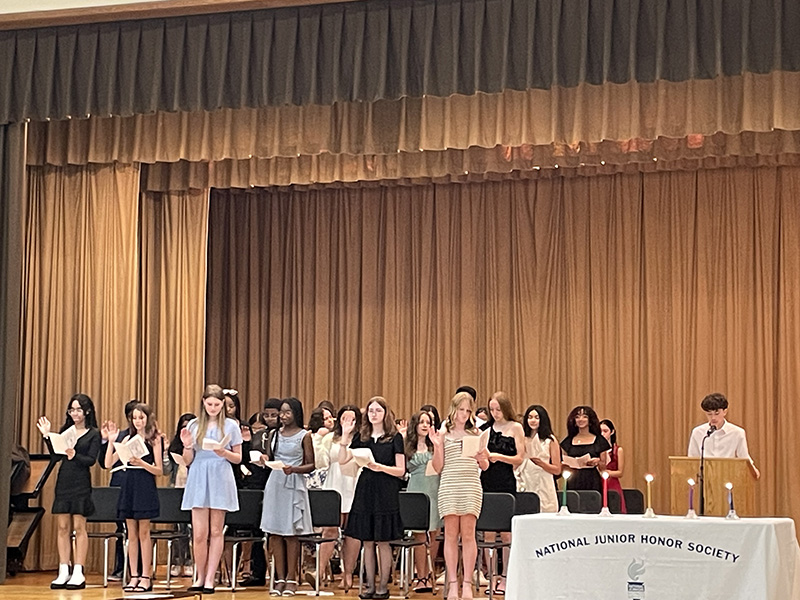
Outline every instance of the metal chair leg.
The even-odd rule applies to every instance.
[[[320,559],[319,555],[320,545],[315,543],[315,564],[316,568],[315,595],[318,596],[320,595],[320,580],[321,576],[320,567]]]
[[[172,560],[173,553],[172,555],[173,540],[169,539],[167,542],[167,575],[166,584],[167,590],[171,590],[171,582]]]
[[[104,540],[104,567],[103,586],[105,589],[108,585],[108,570],[109,540],[108,536]]]

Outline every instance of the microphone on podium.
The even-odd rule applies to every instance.
[[[710,425],[710,426],[706,434],[706,437],[708,437],[718,428],[714,425]]]

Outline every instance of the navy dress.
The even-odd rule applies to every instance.
[[[361,471],[354,494],[353,502],[344,534],[362,541],[391,541],[402,537],[402,526],[399,510],[399,494],[402,480],[385,473],[373,471],[365,467]],[[363,442],[357,433],[350,445],[350,449],[363,448],[370,448],[377,463],[389,466],[396,466],[396,454],[404,454],[403,439],[398,432],[391,440],[378,442],[371,438]]]
[[[153,519],[159,516],[160,508],[155,476],[144,469],[130,466],[126,470],[126,475],[122,482],[117,509],[117,519]],[[148,464],[155,464],[152,444],[146,441],[145,443],[150,453],[141,459]]]

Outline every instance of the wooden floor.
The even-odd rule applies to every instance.
[[[102,574],[89,574],[87,582],[87,589],[78,591],[68,591],[50,590],[48,586],[57,573],[54,572],[38,572],[34,573],[23,573],[7,578],[4,584],[0,586],[0,599],[5,600],[110,600],[124,597],[132,599],[149,597],[154,598],[166,593],[165,581],[157,582],[153,592],[146,594],[122,593],[121,583],[109,583],[108,588],[102,588]],[[234,598],[238,600],[266,600],[269,596],[266,588],[241,588],[235,593],[218,588],[213,599],[228,600]],[[321,597],[327,599],[358,600],[357,588],[345,594],[338,590],[332,588],[323,590]],[[190,585],[190,579],[186,578],[173,579],[173,591],[185,590],[186,586]],[[313,596],[314,592],[308,585],[302,585],[297,594],[299,597]],[[396,586],[390,589],[393,597],[402,598],[402,593]],[[435,597],[430,594],[416,596],[421,599]],[[413,592],[410,597],[415,598]]]

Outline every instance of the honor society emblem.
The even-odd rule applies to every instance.
[[[645,573],[644,561],[633,559],[629,565],[627,570],[628,576],[627,588],[628,594],[628,600],[645,600],[645,583],[639,580]]]

